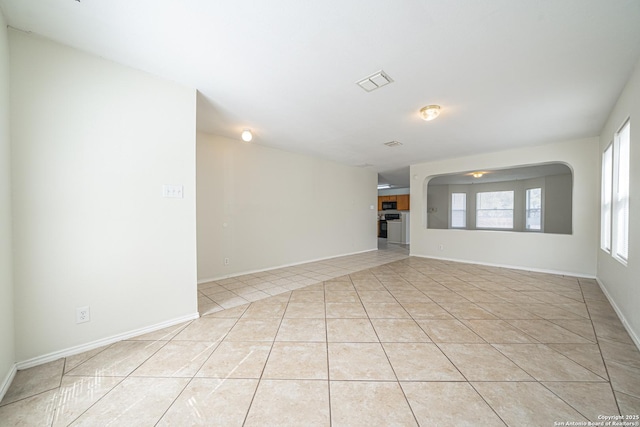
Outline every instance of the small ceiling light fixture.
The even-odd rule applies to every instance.
[[[420,115],[422,119],[426,121],[430,121],[438,117],[440,113],[441,107],[438,105],[429,105],[420,109]]]
[[[377,187],[378,190],[383,189],[387,189],[391,188],[391,185],[387,184],[379,184]]]
[[[397,147],[403,145],[401,142],[395,140],[384,143],[384,145],[390,147]]]
[[[472,173],[472,175],[474,178],[480,178],[485,174],[482,172],[476,172]]]
[[[244,129],[242,132],[241,136],[242,140],[246,142],[250,142],[251,141],[253,137],[252,133],[250,129]]]

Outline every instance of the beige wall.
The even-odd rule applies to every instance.
[[[11,251],[12,241],[11,222],[10,149],[9,114],[9,58],[7,28],[1,9],[0,11],[0,401],[8,385],[8,381],[14,371],[15,359],[14,332],[13,290],[12,273],[12,256]]]
[[[627,266],[623,265],[601,249],[598,242],[597,257],[597,276],[637,344],[640,348],[640,225],[637,220],[640,216],[640,149],[640,62],[639,62],[610,115],[601,133],[599,148],[599,160],[603,151],[612,140],[615,133],[628,117],[631,121],[630,169],[629,258]],[[597,230],[601,229],[598,224]]]
[[[573,180],[571,175],[554,175],[545,178],[545,182],[544,201],[546,209],[544,209],[544,229],[546,233],[561,233],[568,234],[572,233],[572,223],[573,209],[571,197],[567,197],[572,191]],[[564,215],[561,213],[570,213]]]
[[[259,145],[207,134],[199,133],[197,143],[198,280],[202,281],[319,259],[377,249],[377,177],[374,172],[361,168],[347,166],[320,159],[287,152]],[[224,266],[224,258],[229,258],[229,264]]]
[[[449,185],[432,185],[428,187],[426,199],[426,207],[433,210],[426,215],[428,222],[428,227],[434,229],[448,229],[450,224],[449,223],[450,194]]]
[[[595,277],[596,239],[595,231],[598,225],[598,176],[594,172],[598,165],[597,138],[586,139],[539,146],[426,163],[411,166],[411,255],[546,271],[551,271]],[[426,202],[427,182],[432,176],[475,170],[493,169],[549,162],[564,162],[572,168],[574,177],[573,198],[573,235],[472,230],[442,230],[426,228]]]
[[[195,91],[32,35],[10,30],[12,92],[11,96],[14,242],[15,323],[17,360],[36,363],[72,348],[166,322],[196,315],[195,158]],[[185,197],[181,199],[162,198],[162,184],[184,184]],[[76,307],[91,306],[91,323],[75,324]]]

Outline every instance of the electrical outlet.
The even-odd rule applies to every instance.
[[[440,251],[444,250],[444,245],[442,244],[439,245],[439,249]]]
[[[84,307],[78,307],[76,310],[76,324],[88,322],[90,321],[90,309],[89,305]]]
[[[229,265],[230,261],[229,258],[224,258],[224,264],[225,266]]]

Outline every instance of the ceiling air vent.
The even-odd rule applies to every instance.
[[[394,81],[382,70],[377,72],[356,82],[361,88],[368,92],[370,92]]]
[[[401,142],[397,141],[393,140],[395,141],[391,141],[383,144],[389,147],[395,147],[403,145]]]

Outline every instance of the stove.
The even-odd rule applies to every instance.
[[[379,221],[379,233],[378,237],[383,238],[387,238],[387,221],[392,220],[400,220],[401,216],[401,214],[397,213],[396,214],[388,213],[383,215],[384,218]]]

